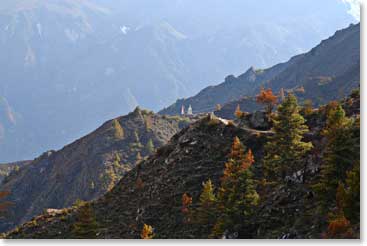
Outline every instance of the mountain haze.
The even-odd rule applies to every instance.
[[[282,0],[274,2],[264,1],[214,0],[195,1],[165,0],[152,1],[112,0],[57,0],[51,1],[31,0],[3,0],[0,7],[0,101],[0,162],[6,162],[33,158],[47,149],[58,149],[98,127],[104,120],[125,114],[138,106],[158,110],[179,98],[186,97],[228,74],[238,74],[249,66],[268,67],[309,49],[335,31],[355,21],[348,13],[348,7],[340,0],[326,0],[311,4],[309,0],[292,1]]]
[[[191,104],[195,112],[199,113],[213,111],[218,103],[227,110],[232,109],[231,117],[226,113],[226,118],[232,118],[235,109],[237,105],[242,105],[241,109],[245,111],[251,111],[258,108],[253,97],[259,92],[261,86],[272,89],[277,94],[281,88],[290,91],[295,91],[302,100],[307,99],[311,99],[316,106],[327,102],[331,100],[340,99],[350,94],[353,89],[359,87],[360,79],[360,23],[338,31],[331,37],[323,41],[318,45],[306,53],[295,56],[285,63],[281,63],[267,69],[255,69],[253,66],[240,76],[236,77],[232,75],[226,77],[224,82],[218,85],[205,88],[196,95],[190,98],[177,100],[176,103],[160,111],[161,114],[179,114],[182,105],[187,107]]]

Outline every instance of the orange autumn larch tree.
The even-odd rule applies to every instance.
[[[237,137],[235,137],[232,144],[231,149],[231,151],[229,155],[229,158],[240,160],[244,158],[244,149],[242,144],[239,138]]]
[[[235,110],[234,114],[238,119],[242,118],[243,114],[243,113],[240,108],[240,105],[238,104]]]
[[[153,239],[154,237],[154,230],[152,226],[145,224],[144,223],[143,228],[140,235],[141,237],[141,239]]]
[[[271,88],[269,88],[265,90],[264,87],[261,87],[260,92],[256,97],[256,101],[261,104],[265,105],[265,108],[268,115],[270,115],[275,105],[277,104],[278,98],[277,96],[273,94],[273,92]]]
[[[183,215],[183,223],[190,223],[191,221],[191,215],[192,211],[190,211],[190,210],[192,203],[192,197],[186,193],[185,192],[182,196],[182,204],[181,211]]]
[[[349,239],[354,238],[354,233],[350,224],[349,220],[346,219],[344,215],[342,215],[330,221],[327,231],[323,236],[324,238],[329,239]]]
[[[181,208],[182,213],[187,214],[189,212],[189,208],[192,203],[192,197],[190,196],[186,193],[185,192],[182,196],[182,210]]]
[[[245,152],[245,147],[241,142],[238,137],[235,137],[232,146],[231,151],[229,155],[229,159],[225,165],[225,167],[218,192],[216,196],[217,212],[217,218],[212,228],[211,238],[220,238],[227,237],[227,234],[237,233],[244,230],[249,225],[255,210],[254,207],[258,205],[260,197],[256,191],[256,184],[253,178],[252,169],[251,167],[255,161],[251,148]]]

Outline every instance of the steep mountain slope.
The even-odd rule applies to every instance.
[[[180,212],[181,197],[184,192],[188,192],[196,197],[200,193],[201,183],[209,178],[213,179],[217,182],[223,171],[223,167],[234,137],[241,136],[241,140],[256,151],[256,156],[260,155],[262,142],[266,133],[258,135],[256,131],[246,131],[232,126],[228,126],[217,120],[204,119],[186,128],[172,138],[169,143],[158,150],[156,154],[140,164],[126,175],[113,190],[100,199],[93,203],[96,210],[96,216],[106,229],[100,237],[107,238],[134,238],[139,236],[141,223],[153,224],[159,231],[161,237],[181,237],[180,222],[183,218]],[[63,229],[56,224],[57,230],[53,230],[52,226],[44,229],[53,233],[61,229],[61,237],[69,237],[67,226]],[[72,220],[73,215],[67,217],[66,221]],[[138,185],[137,180],[141,180],[142,185]],[[167,228],[164,231],[157,228]]]
[[[272,88],[275,92],[282,88],[293,89],[299,87],[304,87],[306,94],[302,97],[312,99],[317,103],[327,102],[333,100],[349,95],[351,90],[359,86],[360,76],[360,24],[355,25],[351,25],[347,28],[336,32],[331,38],[323,41],[309,52],[303,55],[301,59],[287,67],[287,69],[268,82],[265,82],[265,86]]]
[[[247,148],[251,148],[254,152],[255,157],[254,172],[256,177],[261,178],[262,173],[261,162],[263,154],[263,148],[268,136],[274,133],[267,131],[259,131],[227,123],[213,116],[209,116],[184,129],[173,137],[167,144],[159,149],[155,155],[144,161],[127,173],[121,181],[109,192],[101,198],[91,203],[98,225],[96,236],[100,238],[139,238],[143,224],[148,224],[156,228],[154,232],[157,238],[200,238],[209,236],[200,234],[200,225],[186,223],[182,211],[182,194],[188,193],[196,204],[202,188],[202,183],[210,178],[216,186],[223,174],[224,164],[227,160],[234,137],[238,136]],[[261,204],[255,214],[253,223],[256,228],[248,234],[258,238],[320,238],[324,228],[317,227],[320,219],[314,213],[318,203],[309,184],[318,179],[317,173],[320,163],[319,151],[314,151],[309,165],[308,184],[289,180],[290,185],[282,184],[265,188],[259,184],[258,190],[261,195]],[[73,238],[72,229],[78,215],[78,206],[66,209],[47,212],[43,215],[37,217],[6,235],[7,238]],[[312,141],[317,149],[321,150],[324,141],[320,137],[320,129],[325,125],[325,108],[321,108],[312,113],[308,118],[308,123],[311,131],[307,138]],[[353,98],[343,102],[349,116],[359,114],[359,98]]]
[[[1,189],[1,184],[4,178],[5,178],[10,175],[12,175],[12,172],[17,172],[20,168],[21,167],[30,163],[32,161],[21,161],[17,162],[11,163],[0,164],[0,191]]]
[[[104,120],[125,114],[134,109],[137,104],[156,111],[178,98],[188,96],[230,73],[237,74],[250,65],[266,67],[285,60],[294,55],[307,50],[336,30],[355,20],[347,13],[348,7],[339,0],[326,0],[309,5],[309,0],[290,1],[280,0],[275,3],[263,0],[259,2],[236,0],[227,1],[217,0],[188,1],[174,0],[141,1],[127,0],[112,1],[92,0],[55,0],[51,1],[31,0],[3,0],[0,9],[0,97],[6,100],[6,105],[0,102],[0,112],[11,110],[13,119],[9,122],[7,116],[0,115],[0,162],[35,158],[46,149],[57,149],[97,128]]]
[[[187,106],[191,104],[195,112],[204,112],[213,111],[216,105],[230,103],[226,108],[229,107],[234,110],[238,103],[243,105],[242,109],[248,112],[257,108],[249,101],[246,106],[244,97],[248,96],[253,97],[259,90],[260,86],[264,86],[272,89],[277,92],[282,88],[289,90],[296,90],[303,87],[306,93],[298,95],[303,99],[312,99],[316,105],[324,103],[334,99],[339,99],[349,94],[351,90],[359,86],[360,72],[359,68],[360,64],[360,24],[355,25],[351,25],[347,28],[336,32],[333,36],[323,41],[317,46],[307,53],[293,57],[288,62],[279,64],[268,69],[262,70],[257,70],[252,67],[245,73],[238,77],[228,76],[223,83],[216,86],[208,87],[203,90],[196,95],[187,99],[181,99],[176,101],[176,103],[161,111],[160,114],[178,114],[182,105]],[[232,102],[239,99],[239,102]]]
[[[61,208],[69,206],[74,203],[77,199],[88,200],[94,199],[102,195],[113,187],[127,171],[131,170],[140,161],[148,155],[154,152],[155,147],[159,147],[166,143],[172,136],[189,123],[191,119],[162,117],[137,108],[134,112],[107,122],[95,131],[58,151],[49,151],[44,154],[6,178],[1,186],[1,190],[6,190],[12,193],[6,198],[16,204],[9,209],[9,216],[1,223],[0,228],[3,231],[28,220],[35,215],[40,214],[46,208]]]

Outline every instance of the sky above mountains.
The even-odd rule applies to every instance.
[[[157,111],[183,97],[189,97],[207,86],[219,83],[229,74],[239,75],[252,66],[262,69],[287,60],[292,56],[305,52],[333,34],[337,30],[356,22],[358,17],[357,2],[349,0],[279,0],[275,1],[213,0],[118,0],[55,0],[51,1],[31,0],[4,0],[0,5],[0,108],[0,162],[33,158],[49,149],[57,149],[93,130],[105,121],[133,110],[136,105]]]
[[[349,5],[349,8],[348,13],[351,14],[358,22],[360,19],[360,8],[361,0],[341,0],[345,3]]]

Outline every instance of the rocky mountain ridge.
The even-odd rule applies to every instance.
[[[298,95],[301,100],[310,99],[314,102],[315,106],[323,104],[331,100],[341,99],[350,94],[353,89],[359,86],[360,74],[359,70],[360,62],[359,51],[360,53],[360,24],[356,24],[342,30],[337,31],[333,36],[323,41],[317,46],[308,52],[294,57],[287,62],[279,64],[267,69],[256,69],[252,67],[243,74],[237,77],[231,75],[226,77],[224,82],[216,86],[207,87],[194,96],[186,99],[179,99],[172,105],[160,111],[161,114],[178,114],[182,105],[186,106],[191,105],[195,113],[215,111],[217,105],[234,110],[239,103],[244,111],[252,111],[257,109],[255,105],[251,102],[262,86],[269,88],[278,93],[281,88],[289,91],[300,92]]]
[[[133,113],[108,121],[95,131],[57,151],[48,151],[28,164],[20,168],[5,178],[0,186],[1,190],[11,191],[7,199],[13,202],[14,206],[9,208],[9,215],[1,222],[0,229],[4,231],[28,220],[32,217],[41,213],[46,208],[62,208],[72,205],[77,199],[90,200],[100,197],[114,186],[126,172],[130,170],[145,157],[154,152],[156,148],[163,145],[176,133],[191,122],[190,118],[170,117],[163,117],[148,111],[137,108]]]

